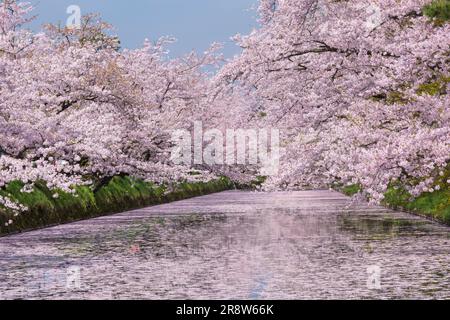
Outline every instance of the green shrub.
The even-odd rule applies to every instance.
[[[425,15],[433,19],[437,25],[442,25],[450,20],[450,1],[448,0],[434,0],[434,1],[424,7],[423,12]]]
[[[403,188],[399,187],[390,187],[386,193],[384,203],[388,206],[394,209],[402,209],[411,212],[425,215],[437,220],[450,224],[450,192],[448,189],[444,190],[435,191],[431,193],[424,193],[416,198],[412,198],[410,194]]]
[[[352,185],[346,186],[342,188],[342,192],[346,195],[349,196],[353,196],[359,193],[362,189],[360,185],[358,184],[354,184]]]
[[[422,95],[426,95],[435,96],[443,94],[446,94],[447,85],[450,83],[450,77],[446,77],[442,76],[438,80],[423,84],[420,85],[417,90],[417,94]]]
[[[439,175],[435,182],[435,186],[439,186],[439,190],[435,190],[434,192],[426,192],[415,198],[410,195],[402,185],[396,184],[391,184],[388,189],[385,195],[384,204],[395,209],[403,209],[408,211],[425,215],[448,224],[450,224],[450,190],[447,182],[450,178],[450,166],[448,166],[443,175]]]
[[[382,204],[395,210],[404,210],[410,212],[427,216],[445,223],[450,224],[450,190],[447,182],[450,178],[450,165],[442,176],[438,177],[435,182],[435,186],[439,186],[440,189],[433,192],[427,192],[422,194],[418,197],[414,198],[410,193],[406,191],[405,187],[398,183],[392,183],[384,195],[385,197]],[[362,187],[358,184],[337,187],[335,188],[348,196],[352,196],[362,191]]]

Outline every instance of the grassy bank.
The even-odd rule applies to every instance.
[[[423,8],[423,13],[427,16],[433,19],[436,25],[442,25],[450,20],[450,1],[448,0],[434,0]]]
[[[445,174],[437,179],[435,185],[439,185],[439,190],[435,190],[434,192],[426,192],[415,198],[410,195],[403,186],[393,184],[390,186],[385,194],[383,205],[396,210],[400,210],[424,216],[444,223],[450,225],[450,190],[448,186],[447,180],[450,179],[450,169]],[[347,186],[339,190],[349,196],[355,195],[357,193],[362,189],[357,185]]]
[[[75,194],[66,193],[61,191],[49,190],[44,183],[37,183],[32,192],[28,193],[20,192],[24,184],[18,181],[9,183],[5,188],[0,189],[0,195],[6,196],[28,207],[30,210],[15,217],[12,213],[0,207],[0,236],[13,233],[86,219],[97,217],[152,205],[164,203],[231,189],[235,186],[227,177],[205,183],[180,183],[170,189],[166,186],[160,186],[147,182],[129,177],[118,176],[113,178],[105,185],[94,192],[91,188],[85,186],[77,187]],[[4,226],[11,219],[15,221],[10,226]]]
[[[444,223],[450,225],[450,191],[448,188],[430,193],[425,193],[416,198],[412,199],[410,194],[403,188],[399,187],[390,187],[386,193],[384,204],[394,209],[398,209],[409,212],[425,216]]]

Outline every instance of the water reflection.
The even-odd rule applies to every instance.
[[[330,191],[271,193],[228,192],[68,225],[0,239],[0,291],[3,298],[24,298],[187,299],[300,299],[445,298],[450,298],[450,251],[449,228],[412,216],[358,203],[353,203],[347,198]],[[68,287],[67,270],[77,270],[78,266],[80,286]],[[371,287],[372,270],[379,270],[379,286]]]

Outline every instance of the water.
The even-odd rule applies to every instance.
[[[450,228],[411,215],[352,201],[341,194],[329,191],[317,191],[265,193],[231,191],[37,231],[0,239],[0,299],[266,299],[450,299]]]

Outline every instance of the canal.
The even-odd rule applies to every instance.
[[[354,201],[336,192],[326,190],[312,191],[262,193],[258,192],[230,191],[31,232],[0,238],[0,299],[392,299],[450,299],[450,228],[412,215]]]

